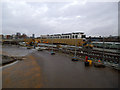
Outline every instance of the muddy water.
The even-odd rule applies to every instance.
[[[72,63],[71,58],[58,54],[57,54],[53,56],[50,55],[50,52],[44,51],[43,52],[39,52],[32,54],[38,59],[36,59],[38,63],[41,68],[42,74],[44,79],[43,81],[44,85],[43,87],[51,88],[55,87],[53,88],[117,88],[118,86],[118,75],[120,75],[118,72],[110,68],[96,68],[92,66],[90,67],[85,67],[83,62],[73,62]]]
[[[90,67],[85,67],[83,62],[79,61],[80,62],[72,62],[70,57],[56,53],[56,55],[50,55],[50,52],[46,51],[37,51],[31,52],[34,50],[30,50],[31,54],[29,54],[29,58],[13,65],[13,66],[8,67],[3,69],[3,86],[6,87],[23,87],[32,88],[38,87],[47,88],[118,88],[118,81],[120,73],[110,68],[96,68],[92,66]],[[24,49],[22,49],[18,48],[21,50],[16,51],[16,53],[21,52],[25,50],[25,52],[28,50]],[[16,49],[11,47],[9,50],[13,50],[17,50]],[[8,49],[3,49],[6,50]],[[23,53],[22,54],[23,56]]]
[[[11,45],[4,45],[6,46],[2,46],[2,52],[9,55],[16,56],[25,56],[30,53],[34,51],[34,49],[27,49],[26,47],[22,47],[13,45],[9,46]]]
[[[1,57],[0,61],[0,65],[4,64],[8,64],[8,63],[16,61],[16,60],[13,59],[8,57],[9,58],[2,58],[2,55],[11,56],[16,57],[17,56],[18,57],[25,56],[29,54],[34,51],[36,50],[34,49],[28,49],[25,47],[23,47],[15,45],[3,45],[2,48],[1,52],[0,50],[1,54],[0,52],[0,59]]]

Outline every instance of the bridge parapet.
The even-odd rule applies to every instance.
[[[7,41],[15,41],[19,42],[20,41],[24,41],[24,39],[2,39],[2,42]]]

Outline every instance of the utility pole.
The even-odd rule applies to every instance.
[[[119,63],[118,67],[120,71],[120,58],[118,58]]]
[[[118,65],[119,71],[120,69],[120,58],[118,58],[118,63],[119,61]],[[119,52],[120,50],[119,49],[119,45],[117,48],[117,52]],[[118,41],[120,37],[120,36],[118,36]]]
[[[52,53],[53,51],[53,34],[52,36]]]
[[[104,62],[104,47],[105,49],[104,44],[104,35],[103,38],[103,64]]]
[[[76,37],[75,39],[75,58],[76,56]]]

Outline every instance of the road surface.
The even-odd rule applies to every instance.
[[[57,55],[50,55],[50,52],[48,51],[34,51],[34,52],[26,56],[26,59],[15,64],[14,65],[3,68],[3,88],[118,88],[118,75],[120,75],[118,72],[110,68],[96,68],[92,66],[90,67],[85,67],[83,62],[80,61],[76,62],[72,62],[70,57],[57,53],[55,54]]]

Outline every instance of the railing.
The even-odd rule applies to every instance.
[[[24,41],[24,39],[2,39],[2,41]]]

